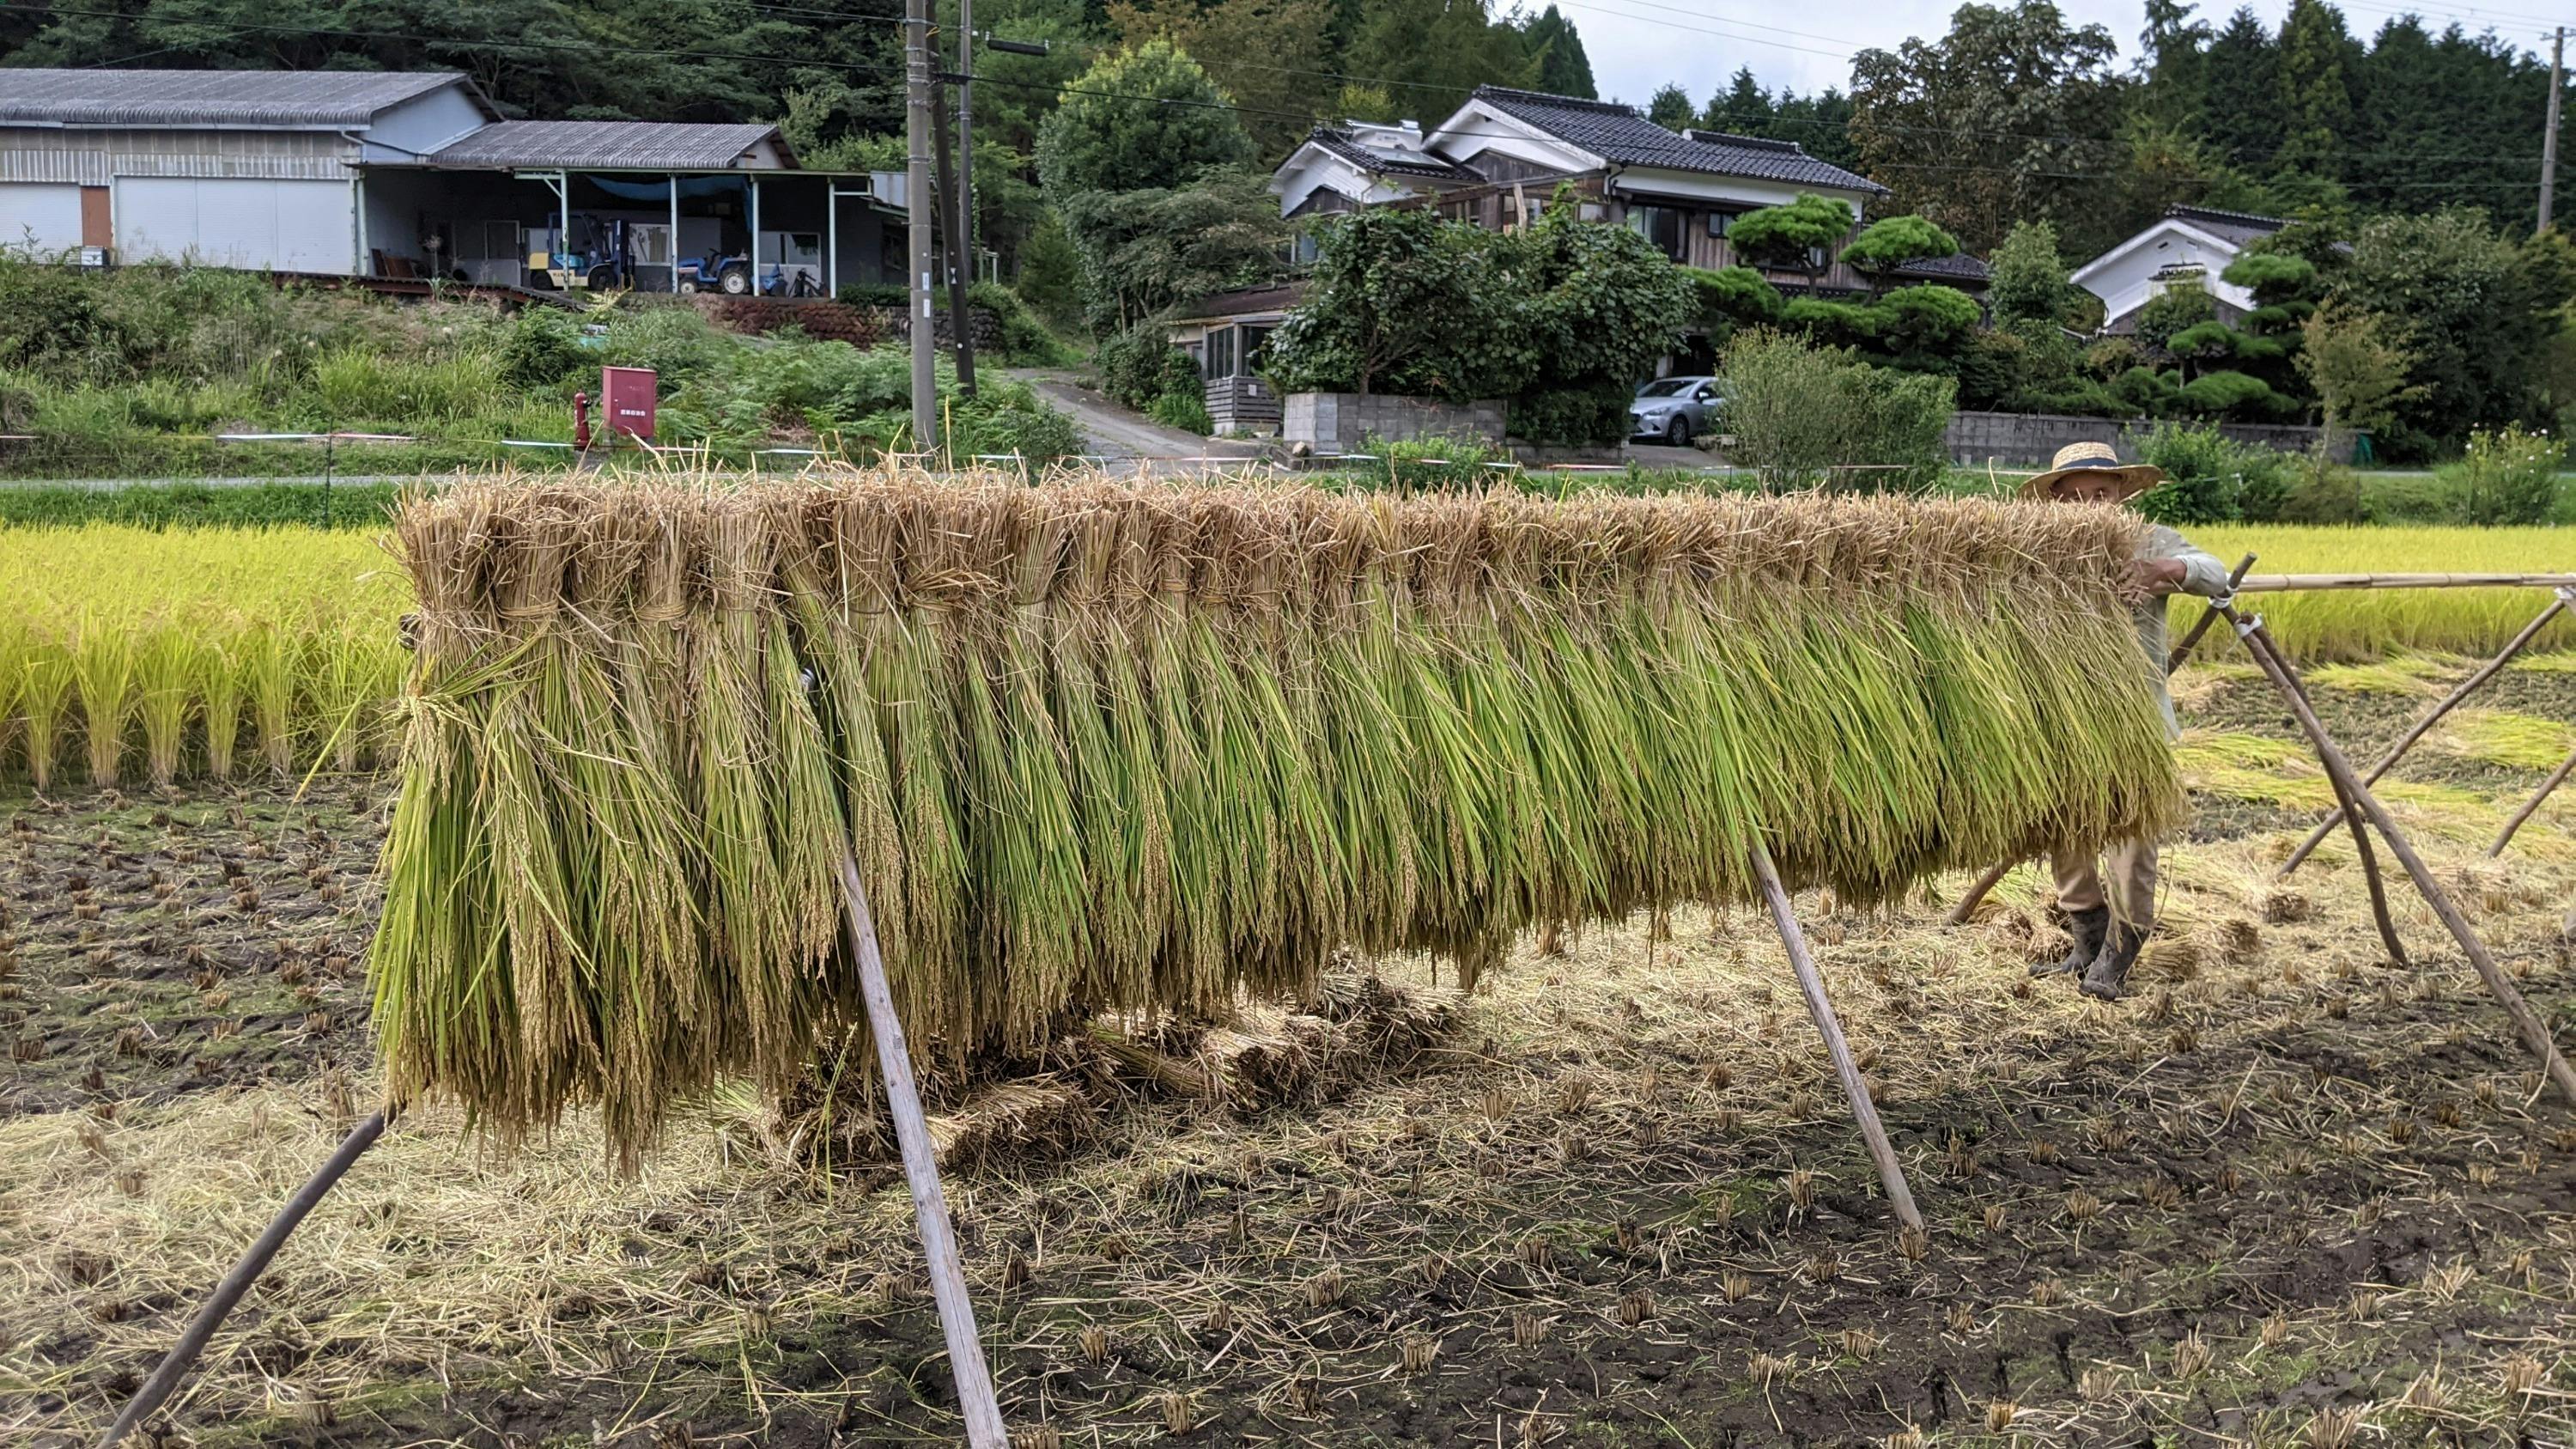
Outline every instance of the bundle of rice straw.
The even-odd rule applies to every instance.
[[[1237,996],[1305,991],[1335,947],[1443,952],[1473,969],[1524,927],[1753,894],[1747,851],[1759,832],[1790,881],[1883,901],[1932,871],[2164,828],[2181,798],[2123,592],[2138,522],[2113,510],[1968,501],[1710,497],[1348,496],[1295,487],[860,474],[735,489],[708,482],[466,483],[402,506],[398,545],[419,591],[418,655],[374,976],[393,1100],[450,1094],[505,1140],[595,1100],[620,1160],[632,1164],[672,1105],[733,1073],[783,1090],[821,1037],[860,1017],[834,868],[852,850],[872,901],[900,1011],[922,1051],[1024,1050],[1097,1010],[1217,1011]]]

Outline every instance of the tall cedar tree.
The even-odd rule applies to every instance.
[[[1596,83],[1589,59],[1575,25],[1563,15],[1556,4],[1550,3],[1524,26],[1525,47],[1537,64],[1536,84],[1540,90],[1553,94],[1590,99],[1597,98]]]

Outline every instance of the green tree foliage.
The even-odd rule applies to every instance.
[[[1463,399],[1497,395],[1516,383],[1525,363],[1517,349],[1494,344],[1512,325],[1505,291],[1496,286],[1494,246],[1486,232],[1441,219],[1428,210],[1378,208],[1329,220],[1318,233],[1319,257],[1308,278],[1304,300],[1284,318],[1268,342],[1269,376],[1281,391],[1381,392]]]
[[[1698,297],[1690,280],[1650,244],[1627,229],[1580,221],[1575,206],[1552,206],[1534,225],[1503,235],[1418,212],[1372,211],[1336,221],[1325,231],[1313,289],[1270,336],[1267,373],[1282,391],[1403,390],[1456,400],[1501,396],[1509,401],[1515,434],[1548,443],[1614,443],[1624,436],[1630,391],[1675,346],[1695,315]]]
[[[1075,194],[1059,208],[1081,261],[1086,317],[1096,332],[1125,327],[1193,302],[1210,293],[1263,280],[1274,272],[1287,232],[1261,173],[1239,168],[1207,171],[1186,187]]]
[[[1251,58],[1293,57],[1310,54],[1314,37],[1326,30],[1332,15],[1329,0],[1220,0],[1203,5],[1194,0],[1113,0],[1108,15],[1128,45],[1135,46],[1160,37],[1213,67],[1262,157],[1283,155],[1304,137],[1316,120],[1326,118],[1339,82],[1318,67],[1251,62]]]
[[[1099,60],[1041,125],[1035,163],[1047,198],[1060,217],[1081,265],[1084,312],[1095,332],[1116,331],[1212,290],[1253,280],[1265,272],[1285,234],[1275,203],[1250,165],[1255,147],[1203,69],[1168,40],[1158,38]]]
[[[1668,129],[1678,131],[1697,124],[1698,108],[1687,92],[1678,84],[1667,83],[1653,92],[1646,108],[1646,118]]]
[[[1505,18],[1498,18],[1483,0],[1366,0],[1350,43],[1342,54],[1328,57],[1320,67],[1366,78],[1387,91],[1398,114],[1435,122],[1453,112],[1479,83],[1531,88],[1539,75],[1538,58],[1529,50],[1526,36]],[[1259,64],[1279,63],[1262,56]]]
[[[2556,332],[2558,311],[2568,298],[2561,254],[2551,246],[2524,244],[2499,233],[2482,212],[2449,210],[2425,216],[2381,216],[2361,225],[2334,297],[2402,328],[2416,357],[2411,376],[2426,389],[2421,396],[2396,405],[2387,440],[2402,451],[2421,451],[2480,429],[2543,421],[2542,377],[2534,365]]]
[[[2510,426],[2494,432],[2482,430],[2472,433],[2462,459],[2439,470],[2439,481],[2456,502],[2457,516],[2466,523],[2485,525],[2529,525],[2545,522],[2552,516],[2561,486],[2560,475],[2569,455],[2565,442]]]
[[[1776,104],[1748,65],[1735,72],[1727,89],[1712,97],[1703,115],[1703,123],[1707,129],[1736,134],[1768,137],[1777,116]]]
[[[2175,278],[2139,309],[2134,330],[2139,340],[2149,348],[2162,352],[2174,337],[2200,324],[2214,320],[2216,315],[2215,301],[2196,277]]]
[[[1228,106],[1227,99],[1196,60],[1167,39],[1157,38],[1102,58],[1083,74],[1041,126],[1034,158],[1041,184],[1059,210],[1077,194],[1175,188],[1190,184],[1211,170],[1252,164],[1258,153]]]
[[[1047,325],[1061,332],[1072,332],[1082,320],[1081,261],[1060,216],[1052,210],[1044,211],[1018,254],[1014,288]]]
[[[1825,270],[1821,258],[1844,241],[1855,221],[1849,203],[1804,192],[1790,202],[1745,213],[1730,228],[1729,239],[1737,254],[1757,263],[1805,272],[1813,279]]]
[[[2059,252],[2056,228],[2047,221],[2018,221],[1988,259],[1990,274],[1986,300],[1998,327],[2025,322],[2059,325],[2066,323],[2078,304],[2078,291],[2069,280],[2069,272]]]
[[[1766,489],[1823,487],[1840,491],[1920,491],[1938,481],[1946,464],[1942,443],[1956,403],[1953,380],[1876,366],[1845,350],[1819,346],[1799,336],[1757,327],[1739,335],[1727,350],[1728,426],[1736,440],[1732,456],[1753,467]]]
[[[2376,433],[2392,423],[2397,408],[2420,398],[2427,388],[2409,381],[2416,357],[2392,319],[2339,302],[2311,312],[2303,322],[2304,343],[2296,366],[2316,392],[2329,436],[2345,429]]]
[[[1959,251],[1957,239],[1936,224],[1915,215],[1894,215],[1880,218],[1864,229],[1840,252],[1839,260],[1868,276],[1874,285],[1883,288],[1896,270],[1910,263],[1952,256]]]
[[[2093,178],[2117,165],[2122,85],[2112,68],[2117,47],[2109,31],[2098,25],[2072,26],[2050,0],[2021,0],[2009,6],[1968,3],[1955,10],[1949,34],[1937,40],[1910,39],[1895,51],[1865,49],[1853,59],[1853,120],[1862,166],[1896,189],[1897,204],[1946,226],[1974,251],[1993,247],[2017,219],[2052,219],[2086,251],[2126,231],[2103,215],[2104,182]]]
[[[1683,271],[1698,297],[1698,325],[1713,347],[1722,348],[1739,328],[1779,322],[1785,305],[1781,294],[1757,269],[1740,266],[1714,270],[1687,268]]]
[[[2341,13],[2323,0],[2292,0],[2278,37],[2276,80],[2280,90],[2280,115],[2285,126],[2272,159],[2276,170],[2336,172],[2342,148],[2355,119],[2354,76],[2364,61],[2363,47],[2349,35]]]
[[[1597,97],[1596,84],[1590,63],[1575,25],[1562,14],[1557,5],[1552,2],[1523,26],[1524,49],[1536,64],[1535,83],[1539,89],[1548,93],[1589,99]]]

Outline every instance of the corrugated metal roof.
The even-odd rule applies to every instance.
[[[613,169],[721,169],[734,166],[759,143],[774,136],[776,127],[754,124],[701,124],[610,121],[509,121],[487,126],[428,157],[430,164],[442,167],[559,167]]]
[[[244,126],[289,128],[361,126],[394,105],[465,80],[460,74],[447,72],[359,72],[215,71],[0,68],[0,124],[118,127]]]

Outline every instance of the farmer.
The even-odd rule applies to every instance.
[[[2112,845],[2105,872],[2093,854],[2052,853],[2056,890],[2073,939],[2065,959],[2032,967],[2034,975],[2077,974],[2085,994],[2110,1001],[2121,997],[2126,978],[2153,927],[2157,880],[2157,842],[2142,838]],[[2143,594],[2135,609],[2136,628],[2170,738],[2178,729],[2165,681],[2166,597],[2180,592],[2213,599],[2229,593],[2228,571],[2215,557],[2192,546],[2171,527],[2152,524],[2142,537],[2131,575]],[[2027,480],[2024,497],[2086,504],[2124,504],[2163,479],[2161,469],[2145,464],[2122,465],[2108,444],[2081,441],[2060,449],[2048,470]]]

